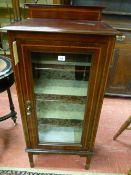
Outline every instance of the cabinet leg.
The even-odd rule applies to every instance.
[[[30,161],[30,167],[33,168],[34,166],[33,154],[32,153],[28,153],[29,163]]]
[[[85,169],[88,170],[90,168],[91,156],[87,156],[86,161]]]

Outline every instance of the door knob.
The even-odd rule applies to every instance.
[[[31,100],[30,102],[29,99],[26,103],[26,114],[27,116],[31,116],[32,112]]]

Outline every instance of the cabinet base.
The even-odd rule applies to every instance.
[[[90,165],[91,157],[93,154],[93,152],[89,151],[73,150],[49,150],[45,149],[47,150],[43,149],[26,149],[26,152],[28,152],[28,156],[30,164],[30,167],[33,168],[34,166],[34,164],[33,155],[42,153],[45,154],[58,154],[73,155],[79,155],[85,157],[86,157],[86,162],[85,169],[89,169]]]

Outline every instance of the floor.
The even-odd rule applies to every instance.
[[[130,168],[131,170],[131,131],[127,130],[120,135],[116,141],[113,141],[112,137],[120,126],[127,118],[131,113],[131,99],[111,98],[105,98],[103,104],[100,120],[99,126],[97,134],[94,152],[91,163],[90,167],[89,172],[102,172],[123,173],[127,173]],[[16,111],[18,112],[17,119],[17,124],[18,125],[14,126],[12,121],[13,120],[9,119],[0,123],[0,166],[24,168],[29,167],[29,163],[27,154],[24,150],[25,148],[25,144],[22,126],[20,116],[19,108],[15,86],[11,86],[11,90]],[[74,156],[56,155],[38,155],[34,156],[35,162],[35,167],[38,168],[55,169],[79,171],[88,171],[84,170],[85,162],[85,158],[73,155]],[[8,110],[8,101],[7,97],[6,92],[0,94],[0,116],[5,115]]]

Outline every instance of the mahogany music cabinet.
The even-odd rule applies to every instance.
[[[8,32],[11,54],[14,70],[17,90],[20,107],[22,121],[25,135],[26,145],[26,150],[28,154],[31,167],[34,167],[33,158],[34,154],[44,153],[77,155],[86,156],[86,169],[89,169],[90,159],[92,154],[100,116],[103,99],[110,63],[112,57],[117,31],[113,29],[102,21],[101,18],[102,7],[96,7],[92,6],[88,7],[76,6],[47,5],[34,5],[28,4],[30,14],[30,18],[4,27]]]

